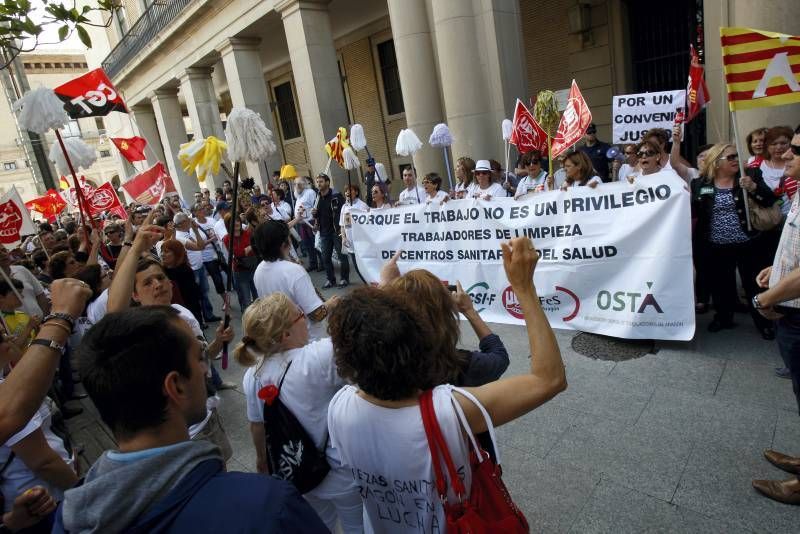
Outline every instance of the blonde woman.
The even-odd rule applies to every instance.
[[[255,300],[243,314],[243,338],[234,350],[234,357],[239,364],[248,367],[243,379],[247,413],[257,460],[256,465],[258,472],[267,473],[267,454],[263,416],[263,401],[258,398],[258,391],[269,385],[277,385],[283,380],[278,396],[286,408],[291,411],[320,450],[324,450],[331,469],[320,485],[303,495],[330,529],[334,531],[338,518],[345,532],[361,532],[363,527],[361,499],[349,469],[342,467],[338,452],[331,448],[328,440],[327,413],[330,400],[346,382],[338,375],[333,358],[333,347],[329,337],[310,343],[305,315],[284,293],[273,293]]]

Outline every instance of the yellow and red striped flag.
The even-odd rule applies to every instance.
[[[724,27],[720,29],[722,49],[722,56],[728,94],[730,111],[796,103],[800,103],[800,37],[748,28]]]
[[[343,152],[345,148],[349,147],[349,143],[347,131],[344,127],[339,127],[337,131],[337,135],[324,146],[326,152],[332,160],[336,161],[341,167],[344,167],[344,161]]]

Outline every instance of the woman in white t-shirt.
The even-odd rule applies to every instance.
[[[661,169],[662,154],[659,145],[650,141],[644,140],[636,145],[636,153],[638,160],[637,166],[630,171],[624,178],[627,182],[632,184],[639,179],[648,175],[658,173]]]
[[[351,184],[345,188],[345,197],[347,201],[341,208],[339,223],[342,241],[342,252],[348,254],[357,274],[364,284],[366,282],[359,270],[357,264],[353,242],[352,225],[353,227],[351,211],[369,212],[369,206],[359,198],[360,193],[360,189],[356,184]]]
[[[571,187],[584,186],[595,188],[602,183],[601,177],[594,175],[594,171],[590,158],[582,151],[577,151],[568,155],[564,161],[564,168],[566,175],[564,182],[561,186],[561,190],[566,190]]]
[[[423,178],[422,185],[426,193],[425,202],[429,204],[441,205],[449,200],[448,194],[441,190],[442,178],[436,173],[429,173]]]
[[[381,210],[388,209],[392,207],[389,201],[387,192],[384,184],[380,184],[376,183],[372,188],[372,200],[373,206],[369,209],[374,210]]]
[[[786,163],[781,156],[788,150],[793,133],[791,129],[785,126],[779,126],[767,129],[764,141],[765,147],[762,160],[759,167],[764,181],[781,201],[781,210],[786,216],[791,205],[790,198],[786,193],[784,180]]]
[[[475,161],[469,157],[461,157],[456,161],[455,170],[455,174],[457,182],[451,195],[455,199],[462,199],[467,197],[467,192],[472,185],[473,181],[473,172],[475,168]]]
[[[529,193],[537,193],[546,191],[550,191],[554,189],[554,183],[552,179],[548,180],[548,173],[541,167],[541,154],[537,151],[530,151],[525,154],[522,159],[522,164],[529,173],[520,180],[517,186],[514,198],[518,199]]]
[[[538,255],[529,238],[518,238],[502,245],[505,271],[525,319],[532,358],[530,373],[455,391],[446,382],[460,367],[457,357],[438,350],[436,325],[420,318],[413,300],[425,297],[393,288],[361,287],[341,299],[331,313],[329,325],[339,376],[358,385],[345,386],[332,399],[328,409],[328,427],[332,444],[360,487],[364,504],[365,532],[395,533],[444,531],[446,523],[442,501],[437,492],[429,448],[419,406],[419,397],[431,389],[435,414],[451,457],[469,493],[472,473],[469,460],[470,443],[464,432],[481,433],[520,417],[550,399],[566,387],[564,368],[557,343],[534,290],[533,277]],[[382,271],[384,285],[400,274],[395,264],[398,254]],[[459,420],[459,411],[465,412],[466,429]],[[447,496],[449,503],[458,502],[450,489]],[[487,410],[489,418],[484,418],[479,405]]]
[[[309,343],[309,335],[304,313],[283,293],[274,293],[255,301],[245,312],[243,319],[243,338],[234,351],[234,357],[238,363],[248,367],[242,380],[251,435],[256,452],[256,467],[258,472],[267,474],[269,470],[264,423],[264,402],[259,395],[259,391],[271,385],[277,387],[283,381],[277,394],[284,405],[297,419],[320,451],[324,450],[331,470],[318,486],[304,495],[331,531],[335,530],[337,519],[341,522],[344,532],[361,532],[363,523],[363,510],[357,486],[348,468],[341,465],[340,456],[328,441],[327,416],[329,401],[345,383],[336,370],[331,339],[326,338]],[[272,456],[278,456],[274,450]]]
[[[492,172],[489,160],[479,160],[476,164],[474,173],[475,181],[467,190],[467,198],[476,198],[484,200],[491,200],[494,198],[501,198],[507,196],[506,192],[501,184],[497,183],[492,183]]]

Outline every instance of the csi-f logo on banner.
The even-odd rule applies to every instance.
[[[641,314],[647,312],[650,307],[657,313],[664,313],[661,307],[652,293],[648,292],[647,293],[627,291],[614,291],[602,290],[598,292],[596,303],[598,308],[602,310],[608,310],[620,312],[624,311]],[[647,290],[652,289],[653,282],[647,282]]]
[[[558,314],[563,322],[568,322],[574,319],[578,314],[580,310],[580,299],[574,292],[567,288],[560,286],[555,286],[555,293],[539,296],[540,305],[545,313]],[[503,305],[509,314],[518,319],[524,319],[524,315],[522,311],[517,298],[510,285],[503,291],[502,298]]]
[[[485,282],[477,282],[468,288],[466,292],[470,297],[478,313],[482,312],[493,304],[497,296],[494,292],[491,291],[489,285]]]

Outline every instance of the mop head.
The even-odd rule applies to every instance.
[[[453,138],[447,124],[441,123],[435,126],[429,139],[429,144],[433,147],[439,148],[451,146],[453,142]]]
[[[508,119],[504,119],[501,124],[502,136],[505,141],[510,140],[512,134],[513,126],[512,121]]]
[[[196,174],[198,181],[201,182],[205,181],[208,175],[218,173],[227,147],[226,143],[213,136],[203,139],[197,139],[181,145],[178,155],[183,169],[187,174]]]
[[[259,114],[247,108],[235,107],[228,116],[225,132],[225,136],[229,158],[233,161],[248,161],[257,162],[265,159],[275,153],[277,147],[273,139],[273,134],[266,126]]]
[[[360,168],[360,161],[352,147],[348,146],[343,150],[344,168],[347,170],[352,170]]]
[[[29,91],[13,104],[13,111],[18,114],[19,125],[22,129],[42,134],[48,130],[61,128],[70,120],[64,109],[64,102],[58,98],[52,89],[41,87]]]
[[[361,124],[352,124],[350,131],[350,143],[354,150],[357,152],[364,149],[367,145],[367,143],[363,127]]]
[[[381,181],[385,183],[387,180],[388,175],[387,174],[384,164],[380,163],[376,163],[375,166],[375,171],[380,180]]]
[[[420,149],[423,145],[422,143],[416,135],[411,129],[402,129],[398,136],[396,144],[396,154],[403,156],[411,156]]]
[[[97,158],[95,149],[83,142],[80,138],[74,137],[63,138],[65,147],[73,166],[76,170],[79,168],[88,169],[93,165]],[[57,142],[52,144],[49,152],[48,159],[55,164],[57,170],[60,174],[65,176],[70,174],[70,170],[60,145]]]
[[[556,98],[554,92],[546,89],[538,93],[536,102],[534,106],[533,113],[534,118],[549,137],[555,137],[560,120],[560,115]]]

